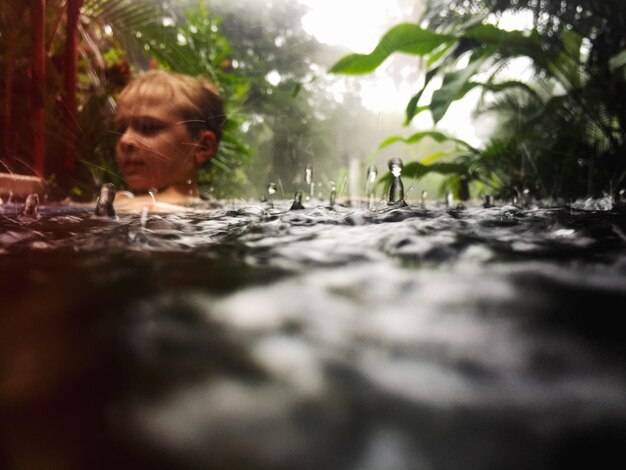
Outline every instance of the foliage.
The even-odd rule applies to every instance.
[[[472,159],[483,175],[489,173],[502,192],[529,187],[542,196],[573,197],[613,190],[624,183],[626,172],[624,135],[626,129],[624,63],[626,8],[619,0],[603,3],[584,0],[555,1],[539,0],[478,0],[445,2],[432,0],[421,25],[399,25],[386,34],[372,53],[351,55],[340,60],[330,71],[337,73],[364,73],[372,71],[391,53],[398,52],[424,56],[428,65],[424,87],[409,102],[406,109],[407,125],[418,113],[429,110],[436,124],[444,116],[451,103],[464,97],[471,89],[483,89],[483,105],[479,111],[495,113],[501,121],[498,131],[480,151],[463,152],[455,158]],[[535,25],[531,31],[506,31],[484,21],[492,15],[511,10],[531,12]],[[531,59],[535,72],[530,81],[503,79],[507,64],[519,56]],[[441,83],[428,103],[422,103],[426,90],[433,87],[438,79]]]
[[[275,181],[286,194],[300,186],[306,164],[313,164],[316,177],[334,172],[337,158],[331,137],[336,134],[335,107],[324,87],[323,80],[312,80],[317,66],[317,57],[324,53],[323,46],[304,31],[300,20],[305,10],[299,3],[288,0],[276,0],[267,5],[257,1],[243,0],[236,2],[213,0],[212,8],[222,19],[223,32],[229,39],[236,62],[237,71],[249,79],[249,93],[240,110],[246,131],[245,138],[254,155],[248,174],[259,196],[270,181]]]
[[[114,163],[114,149],[117,138],[112,127],[115,97],[136,71],[152,67],[162,67],[193,75],[205,75],[220,87],[233,117],[227,121],[220,149],[213,166],[202,175],[202,181],[210,180],[217,196],[240,193],[246,181],[242,168],[247,160],[247,148],[242,142],[240,130],[241,120],[237,118],[237,104],[244,99],[247,88],[246,80],[229,68],[230,50],[225,36],[220,32],[219,21],[201,7],[181,15],[178,27],[171,16],[172,5],[160,5],[150,0],[85,0],[81,11],[79,47],[77,141],[79,171],[71,175],[64,192],[69,190],[73,197],[92,199],[97,185],[108,180],[123,186]],[[0,5],[0,81],[5,105],[2,111],[3,144],[0,158],[13,171],[30,172],[31,156],[29,101],[20,98],[29,95],[31,58],[30,22],[27,8],[18,2],[15,6],[3,1]],[[62,181],[65,177],[60,155],[67,136],[60,125],[62,88],[65,5],[64,0],[48,0],[46,13],[47,51],[47,80],[45,93],[46,137],[46,173],[51,181]]]

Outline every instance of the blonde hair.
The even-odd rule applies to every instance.
[[[202,130],[210,130],[216,135],[218,142],[221,138],[222,130],[226,117],[224,106],[217,87],[203,77],[194,77],[170,71],[148,71],[140,74],[130,81],[120,94],[117,101],[118,109],[130,106],[138,101],[149,105],[154,104],[171,103],[172,111],[180,114],[192,135],[196,135]]]

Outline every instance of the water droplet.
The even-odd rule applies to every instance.
[[[39,196],[36,194],[28,194],[21,212],[18,218],[21,220],[36,220],[40,218],[40,215],[38,211],[39,203]]]
[[[369,184],[375,183],[378,173],[377,167],[373,165],[368,166],[367,175],[367,180]]]
[[[269,205],[272,209],[274,207],[273,202],[273,196],[276,192],[276,185],[273,181],[268,184],[267,191],[268,197],[267,197]]]
[[[158,192],[158,189],[153,187],[154,188],[150,188],[148,192],[152,199],[153,204],[157,203],[156,202],[156,196]]]
[[[426,207],[426,199],[428,194],[427,191],[423,190],[421,193],[421,207],[424,208]]]
[[[144,206],[142,210],[140,219],[140,223],[142,230],[146,228],[146,226],[148,218],[148,213],[149,211],[147,206]]]
[[[365,191],[366,195],[369,199],[369,208],[371,209],[373,206],[374,197],[375,193],[375,184],[378,174],[377,166],[369,165],[367,171],[366,186]]]
[[[315,184],[313,181],[313,169],[311,164],[305,166],[305,181],[307,185],[309,192],[307,195],[307,200],[314,198],[315,192]]]
[[[453,204],[454,198],[453,193],[449,191],[446,195],[445,204],[446,208],[451,208]]]
[[[394,177],[399,177],[401,174],[403,167],[403,163],[401,159],[397,157],[393,157],[388,161],[388,165],[389,169]]]
[[[300,210],[305,208],[302,204],[302,193],[301,191],[297,191],[294,196],[294,200],[290,209],[291,210]]]
[[[115,186],[111,183],[106,183],[101,186],[100,194],[96,203],[95,214],[98,216],[115,217],[116,215],[113,205],[114,200],[116,195],[116,190]]]
[[[394,205],[403,206],[407,204],[404,201],[404,187],[400,176],[403,168],[403,163],[401,159],[397,157],[393,157],[388,162],[388,166],[393,176],[393,179],[391,183],[389,197],[389,204]]]
[[[333,207],[335,205],[336,199],[336,184],[334,181],[330,181],[331,192],[330,193],[329,203],[330,207]]]

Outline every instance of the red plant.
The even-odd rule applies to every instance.
[[[6,156],[9,164],[12,163],[14,152],[13,146],[14,140],[13,136],[14,134],[12,101],[15,73],[15,54],[17,38],[17,28],[11,28],[8,33],[6,60],[6,70],[5,81],[3,119],[4,117],[3,134],[3,143]]]
[[[31,0],[30,10],[32,37],[32,77],[31,100],[31,117],[33,144],[33,169],[37,175],[43,177],[45,173],[45,132],[44,99],[46,71],[46,49],[45,26],[45,0]]]

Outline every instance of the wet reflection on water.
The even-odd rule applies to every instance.
[[[20,221],[8,206],[0,217],[0,290],[3,306],[0,327],[0,424],[1,468],[349,468],[516,469],[568,468],[575,463],[600,466],[620,456],[626,433],[626,385],[624,333],[620,321],[626,294],[626,214],[591,202],[570,208],[470,207],[466,210],[414,206],[374,210],[339,206],[287,211],[293,201],[272,201],[272,205],[227,204],[225,208],[181,214],[120,215],[118,221],[94,217],[88,209],[43,207],[39,220]]]

